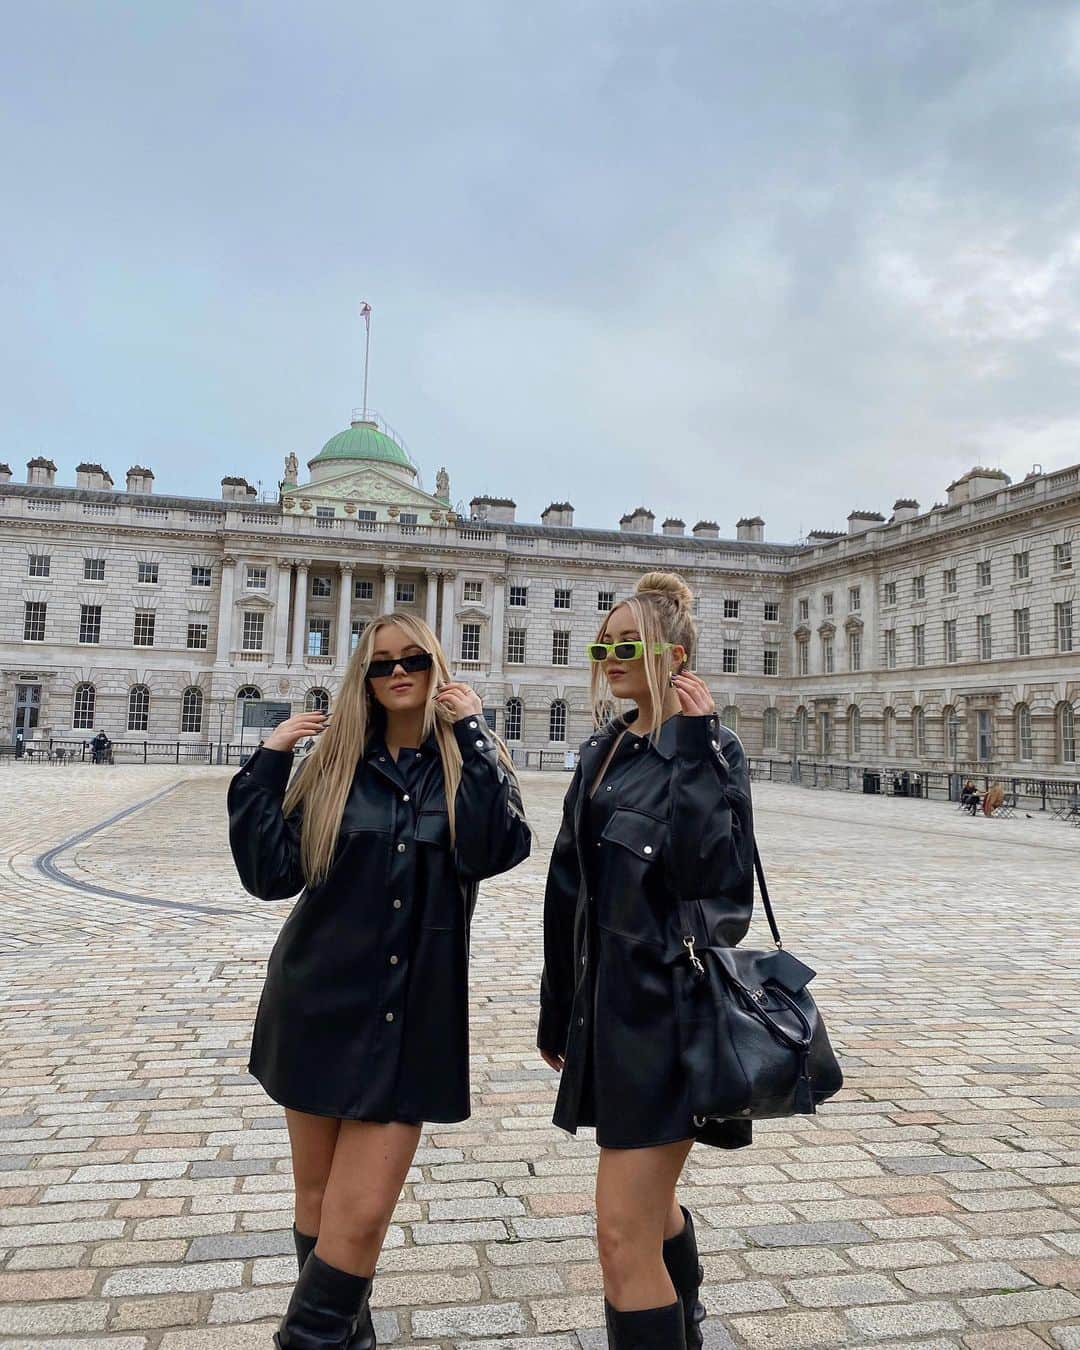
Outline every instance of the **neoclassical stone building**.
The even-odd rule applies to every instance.
[[[999,470],[976,468],[948,486],[947,499],[924,512],[913,499],[895,502],[891,515],[853,510],[846,532],[813,531],[803,543],[767,543],[761,517],[742,518],[730,539],[714,521],[656,520],[644,506],[625,513],[614,530],[576,527],[570,502],[552,502],[537,524],[517,522],[512,499],[479,495],[455,511],[445,469],[429,493],[400,441],[377,418],[356,418],[307,463],[303,483],[295,454],[288,457],[277,503],[265,504],[242,478],[224,477],[219,500],[160,494],[151,469],[133,466],[120,492],[102,465],[81,463],[74,486],[58,485],[52,460],[32,458],[23,484],[0,464],[0,545],[5,583],[0,601],[0,722],[4,737],[82,739],[103,728],[115,741],[235,741],[247,698],[288,700],[296,709],[332,703],[350,653],[370,617],[395,606],[424,616],[435,629],[458,674],[475,685],[496,728],[513,745],[534,751],[573,748],[590,729],[584,647],[602,614],[648,568],[679,570],[697,593],[701,638],[695,662],[751,755],[925,768],[978,766],[992,772],[1074,777],[1080,667],[1075,631],[1077,540],[1080,535],[1080,467],[1030,475],[1015,485]]]

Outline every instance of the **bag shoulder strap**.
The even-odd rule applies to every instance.
[[[781,949],[783,945],[779,929],[769,895],[759,851],[755,839],[754,850],[754,865],[763,906],[773,939],[777,948]]]

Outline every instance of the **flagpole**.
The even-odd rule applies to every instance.
[[[362,312],[364,318],[366,331],[365,342],[365,350],[363,396],[363,407],[362,420],[367,421],[368,381],[370,338],[370,324],[371,306],[366,302],[362,302]]]

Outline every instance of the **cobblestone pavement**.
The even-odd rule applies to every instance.
[[[1080,832],[1040,816],[988,822],[941,804],[756,785],[758,833],[790,946],[822,971],[815,987],[848,1070],[848,1088],[818,1116],[761,1126],[754,1148],[733,1153],[694,1148],[682,1197],[695,1211],[705,1258],[709,1348],[911,1344],[929,1350],[1080,1346]],[[243,1072],[265,957],[289,904],[263,905],[240,890],[227,855],[223,807],[226,772],[209,769],[8,766],[0,770],[3,1096],[0,1100],[0,1345],[64,1350],[239,1350],[267,1346],[292,1282],[287,1144],[281,1113]],[[396,1213],[374,1291],[380,1345],[461,1350],[595,1350],[604,1343],[591,1204],[595,1147],[585,1132],[575,1140],[550,1125],[555,1080],[533,1050],[543,874],[567,777],[530,774],[523,785],[539,838],[531,861],[480,891],[473,960],[474,1117],[427,1132]]]

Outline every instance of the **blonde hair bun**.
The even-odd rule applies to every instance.
[[[635,587],[635,595],[647,592],[662,595],[678,607],[690,611],[693,607],[693,593],[684,579],[676,573],[660,571],[651,571],[641,577]]]

